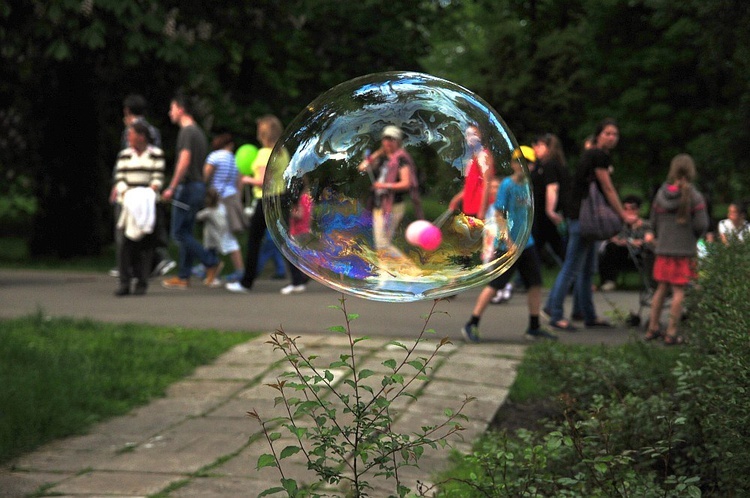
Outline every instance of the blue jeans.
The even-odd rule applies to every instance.
[[[196,221],[196,213],[203,207],[206,187],[203,182],[181,183],[174,192],[170,233],[173,240],[177,243],[179,248],[178,267],[177,276],[182,279],[189,279],[194,260],[198,260],[208,268],[218,264],[218,259],[216,255],[209,252],[195,238],[193,234]]]
[[[594,241],[580,238],[580,225],[578,220],[570,220],[569,229],[569,238],[564,263],[549,294],[545,308],[549,313],[551,322],[555,322],[563,319],[564,313],[563,305],[566,294],[575,282],[574,293],[584,318],[585,323],[593,323],[597,318],[593,302],[592,283],[596,253],[596,245]]]
[[[276,276],[285,277],[285,259],[279,249],[273,241],[267,229],[261,246],[258,261],[257,272],[261,273],[263,269],[269,260],[273,261]]]

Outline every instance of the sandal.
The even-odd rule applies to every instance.
[[[684,337],[680,335],[665,335],[663,339],[665,346],[681,345],[686,343],[686,341]]]
[[[662,333],[660,329],[657,329],[653,330],[648,330],[645,335],[644,338],[645,341],[651,341],[659,338],[662,337]]]

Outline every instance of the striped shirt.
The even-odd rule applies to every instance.
[[[119,192],[124,192],[127,188],[138,187],[154,187],[161,190],[164,180],[165,161],[163,151],[156,147],[149,145],[140,156],[134,149],[129,147],[119,152],[114,173],[114,182]]]
[[[234,154],[224,149],[220,149],[212,152],[207,157],[206,162],[214,167],[214,172],[211,181],[211,185],[219,194],[222,199],[237,193],[237,184],[238,172]]]

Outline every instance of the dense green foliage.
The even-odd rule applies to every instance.
[[[519,371],[517,383],[542,386],[521,400],[532,403],[535,396],[556,399],[558,415],[547,421],[546,431],[486,434],[470,456],[457,457],[457,465],[443,489],[443,496],[619,496],[623,497],[676,496],[738,497],[750,494],[750,452],[747,447],[750,406],[746,393],[750,378],[749,350],[750,306],[746,300],[750,287],[747,276],[750,272],[750,243],[730,246],[712,245],[709,258],[701,263],[701,278],[687,299],[688,319],[682,323],[691,343],[686,347],[669,349],[639,342],[616,348],[571,347],[558,344],[537,345],[530,349]]]
[[[334,85],[363,74],[392,70],[418,70],[446,77],[479,94],[501,113],[521,142],[547,130],[561,135],[571,160],[577,156],[579,144],[603,116],[613,116],[621,122],[623,139],[618,151],[616,181],[631,183],[644,193],[664,178],[669,159],[680,150],[696,156],[705,188],[720,203],[742,194],[749,179],[750,136],[750,3],[738,0],[669,2],[665,0],[535,0],[421,0],[414,2],[307,0],[214,3],[142,0],[0,0],[0,177],[0,232],[20,232],[28,238],[33,255],[69,256],[98,254],[111,238],[111,213],[107,203],[109,180],[121,133],[121,101],[129,92],[142,93],[152,105],[148,116],[161,129],[170,168],[176,131],[166,117],[170,97],[180,88],[199,96],[199,121],[211,133],[230,129],[243,141],[254,141],[256,117],[270,111],[287,123],[311,100]]]
[[[189,374],[195,367],[207,363],[231,347],[251,338],[254,334],[240,333],[223,333],[137,325],[107,325],[86,321],[49,319],[40,313],[35,316],[13,320],[4,320],[0,329],[0,411],[0,463],[50,440],[82,432],[95,423],[109,417],[122,414],[163,394],[168,385]]]

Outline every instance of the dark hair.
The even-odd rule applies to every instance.
[[[144,116],[147,106],[147,101],[142,95],[138,94],[130,94],[124,98],[123,103],[123,108],[128,109],[130,113],[137,116]]]
[[[219,194],[217,190],[212,187],[207,187],[204,200],[204,206],[212,208],[217,207],[219,202]]]
[[[634,204],[639,208],[641,207],[642,203],[642,198],[636,195],[632,195],[625,196],[622,200],[622,204]]]
[[[532,143],[535,144],[540,142],[546,145],[552,159],[564,167],[568,165],[567,164],[561,142],[557,136],[551,133],[546,133],[537,136]]]
[[[739,214],[743,216],[746,215],[746,205],[744,201],[740,200],[737,200],[730,202],[729,206],[734,205],[737,209],[739,213]]]
[[[228,144],[233,143],[234,139],[231,133],[221,133],[215,137],[212,141],[211,145],[213,150],[217,150],[225,148]]]
[[[172,102],[176,103],[180,108],[182,108],[187,115],[192,116],[194,115],[194,103],[193,98],[181,92],[179,92],[172,98]]]
[[[616,126],[619,130],[619,126],[614,118],[608,117],[599,122],[595,129],[594,136],[594,144],[598,138],[598,137],[607,126]]]
[[[152,139],[150,131],[147,125],[142,121],[134,121],[130,126],[136,133],[145,137],[148,143],[151,143]]]

